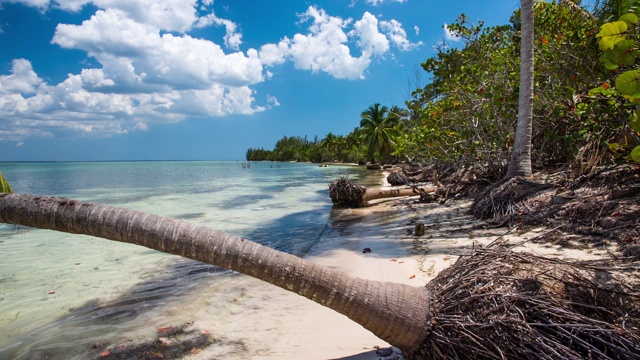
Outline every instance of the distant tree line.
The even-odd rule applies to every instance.
[[[362,148],[362,144],[361,140],[350,134],[349,136],[336,135],[329,133],[321,140],[316,136],[313,140],[309,140],[307,136],[303,137],[297,136],[285,136],[277,141],[273,150],[268,150],[261,148],[248,148],[245,158],[249,161],[287,161],[314,162],[316,163],[338,161],[343,162],[363,162],[366,156],[366,150]]]

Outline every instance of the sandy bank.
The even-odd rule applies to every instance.
[[[606,249],[576,250],[536,241],[548,233],[551,229],[539,228],[524,232],[514,229],[499,228],[495,229],[483,228],[482,223],[466,214],[470,201],[448,202],[444,204],[416,204],[407,199],[387,202],[365,209],[343,210],[325,242],[320,244],[308,255],[308,259],[355,276],[383,281],[397,282],[420,286],[434,278],[439,272],[453,264],[460,255],[478,246],[484,246],[498,239],[521,245],[513,248],[518,251],[529,251],[548,256],[563,258],[584,259],[606,257]],[[284,294],[283,298],[292,306],[292,311],[282,314],[280,325],[288,329],[273,347],[278,352],[254,358],[282,358],[293,359],[302,357],[310,359],[379,359],[374,348],[390,346],[358,325],[330,310],[290,294]],[[426,233],[419,237],[413,234],[417,222],[425,223]],[[371,248],[371,253],[362,251]]]
[[[525,232],[517,228],[509,229],[504,228],[492,229],[466,214],[470,201],[449,201],[444,204],[415,203],[415,197],[385,201],[369,208],[332,210],[332,227],[323,240],[311,249],[306,259],[358,277],[422,286],[456,261],[461,254],[499,239],[518,245],[515,249],[555,257],[581,259],[606,257],[606,249],[577,250],[537,241],[553,230],[544,228],[530,229]],[[196,326],[220,337],[220,342],[189,358],[196,359],[222,358],[241,359],[379,359],[376,349],[390,346],[347,318],[299,296],[249,277],[239,275],[227,283],[219,282],[214,288],[202,289],[204,293],[219,297],[229,297],[225,302],[227,306],[213,310],[205,295],[188,304],[189,312],[196,314]],[[425,234],[419,237],[413,233],[417,222],[425,224]],[[386,359],[399,358],[394,354]]]

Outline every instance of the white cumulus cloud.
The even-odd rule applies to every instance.
[[[377,6],[382,4],[386,2],[386,3],[391,2],[403,3],[407,1],[408,0],[365,0],[366,3],[373,6]]]
[[[12,61],[11,75],[0,76],[0,95],[17,93],[22,94],[32,94],[36,92],[39,85],[43,82],[33,70],[31,62],[25,59],[16,59]]]
[[[409,51],[413,49],[422,45],[422,42],[414,43],[410,42],[407,38],[407,35],[401,23],[393,19],[389,21],[382,21],[381,26],[383,30],[387,35],[391,41],[396,47],[402,51]]]
[[[47,11],[53,8],[64,11],[77,12],[89,4],[97,8],[91,16],[78,24],[58,24],[51,36],[51,43],[62,48],[83,51],[98,64],[67,75],[60,83],[50,83],[39,76],[28,59],[14,59],[9,73],[0,75],[0,139],[21,142],[29,136],[107,136],[147,130],[155,123],[177,122],[192,116],[205,117],[257,113],[280,105],[279,99],[269,94],[258,96],[253,86],[274,77],[273,67],[290,61],[295,68],[329,75],[339,79],[361,79],[374,59],[384,59],[393,46],[404,52],[420,45],[409,42],[402,24],[394,20],[382,21],[366,11],[359,20],[329,15],[325,10],[312,6],[299,16],[299,25],[306,26],[306,30],[272,44],[265,44],[256,49],[240,50],[243,43],[239,24],[219,17],[213,11],[214,0],[8,0]],[[193,37],[189,31],[210,26],[224,27],[226,35],[217,41]]]
[[[445,40],[451,41],[455,42],[460,41],[460,37],[455,32],[451,31],[447,24],[445,23],[443,26]]]

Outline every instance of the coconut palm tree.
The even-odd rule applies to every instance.
[[[531,162],[533,115],[534,81],[534,0],[521,0],[521,23],[520,68],[520,81],[517,128],[516,131],[513,151],[506,176],[509,178],[516,176],[522,176],[529,177],[532,173],[532,167]]]
[[[368,153],[369,159],[372,163],[376,161],[376,156],[380,156],[380,160],[388,160],[392,151],[393,139],[397,135],[398,131],[396,127],[399,123],[400,117],[396,116],[390,116],[388,108],[376,103],[362,113],[360,125],[363,130],[366,143],[368,147]]]
[[[335,160],[335,155],[336,153],[335,148],[337,141],[337,137],[330,131],[320,143],[320,146],[323,147],[323,153],[324,155],[322,161],[328,161]]]
[[[51,198],[20,194],[0,194],[0,223],[8,223],[78,234],[84,234],[143,246],[153,249],[234,270],[270,283],[303,296],[345,315],[389,343],[406,351],[415,351],[424,336],[424,327],[429,321],[429,295],[427,289],[401,284],[374,281],[354,277],[230,234],[182,221],[125,209],[58,198]]]
[[[220,231],[182,221],[130,210],[66,199],[7,193],[0,195],[0,222],[94,236],[138,245],[238,271],[296,293],[347,316],[380,338],[397,347],[410,359],[469,358],[494,359],[517,358],[527,359],[550,358],[579,359],[589,355],[601,359],[640,359],[640,338],[634,325],[638,320],[637,309],[640,304],[636,293],[624,293],[625,288],[611,275],[602,287],[592,280],[606,272],[604,267],[575,267],[557,260],[545,260],[539,256],[488,249],[463,258],[426,286],[420,287],[357,278],[305,260]],[[611,314],[611,325],[603,321],[602,314]],[[609,293],[611,289],[618,289],[607,297],[588,295]]]

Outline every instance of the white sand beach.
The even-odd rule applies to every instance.
[[[453,264],[461,254],[499,239],[520,245],[513,248],[518,251],[530,251],[543,255],[562,258],[589,259],[607,257],[606,250],[575,250],[535,241],[550,230],[542,227],[525,232],[506,228],[484,229],[481,222],[466,214],[470,201],[450,201],[444,204],[415,203],[415,199],[406,198],[386,201],[371,207],[341,211],[341,221],[349,221],[345,229],[334,227],[326,240],[312,249],[306,259],[358,277],[421,286],[433,279],[439,272]],[[200,328],[212,328],[212,333],[223,333],[230,338],[242,338],[247,351],[240,358],[263,359],[402,359],[399,350],[384,358],[376,354],[376,350],[391,346],[347,318],[299,296],[260,282],[247,278],[251,290],[245,299],[239,300],[238,309],[244,309],[223,330],[214,323],[197,323]],[[414,236],[415,222],[425,223],[426,234]],[[212,347],[201,354],[206,358],[221,350],[221,347]],[[247,334],[247,327],[255,330]]]

